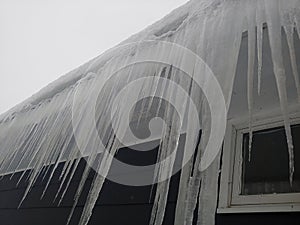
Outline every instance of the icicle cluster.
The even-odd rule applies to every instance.
[[[159,52],[152,52],[150,44],[137,44],[124,49],[116,54],[107,53],[91,61],[44,89],[39,93],[7,113],[0,118],[0,174],[11,173],[12,177],[16,171],[24,171],[20,179],[28,179],[28,185],[20,205],[29,193],[38,176],[50,175],[42,195],[44,195],[55,171],[60,162],[66,161],[60,177],[61,184],[55,198],[61,203],[79,163],[80,158],[84,156],[88,162],[81,179],[74,201],[73,213],[92,165],[105,176],[94,176],[79,225],[88,224],[93,208],[102,188],[112,162],[111,158],[105,155],[98,158],[98,142],[90,132],[90,118],[95,117],[96,124],[101,128],[98,132],[110,154],[115,155],[121,144],[114,134],[115,130],[111,128],[112,122],[117,130],[125,129],[122,120],[122,111],[127,103],[126,96],[130,94],[125,92],[124,97],[116,107],[111,121],[107,119],[111,114],[109,105],[122,87],[143,76],[153,78],[150,87],[136,87],[137,99],[150,96],[159,91],[161,97],[168,96],[177,99],[177,90],[165,83],[157,83],[155,78],[160,77],[173,80],[187,91],[197,103],[202,131],[201,140],[198,146],[198,127],[188,127],[191,134],[186,144],[191,148],[197,149],[194,156],[195,160],[190,160],[181,173],[175,220],[176,225],[191,225],[195,214],[196,206],[199,202],[197,225],[213,225],[217,199],[217,185],[219,169],[219,155],[207,170],[200,172],[200,160],[210,133],[209,109],[203,96],[192,83],[186,81],[173,70],[171,65],[159,66],[148,64],[125,69],[115,74],[108,86],[103,88],[105,92],[94,111],[89,106],[90,100],[99,95],[98,90],[102,85],[98,78],[104,77],[143,54],[150,54],[154,57],[167,50],[162,48]],[[226,0],[192,0],[163,19],[123,43],[138,42],[145,40],[158,40],[172,42],[185,47],[196,53],[209,65],[220,84],[228,107],[231,98],[242,34],[248,32],[248,70],[245,74],[248,78],[248,97],[250,137],[249,149],[251,150],[254,82],[254,76],[258,76],[258,93],[262,89],[261,76],[262,78],[263,28],[267,27],[280,104],[284,120],[290,160],[290,181],[292,182],[294,169],[293,154],[293,144],[289,119],[285,69],[282,54],[282,30],[287,38],[293,75],[300,100],[300,86],[294,42],[294,32],[300,33],[300,0],[294,0]],[[175,118],[176,114],[167,106],[162,114],[167,125],[163,131],[158,158],[158,162],[177,149],[182,126]],[[163,221],[170,181],[168,178],[163,182],[158,183],[150,224],[161,225]],[[156,168],[155,179],[171,174],[176,159],[172,158],[169,164],[163,164]],[[150,113],[154,100],[150,99],[147,103],[142,103],[142,111]],[[79,133],[81,145],[79,150],[74,137],[74,130]],[[190,101],[182,101],[183,110],[190,110]],[[258,74],[253,71],[257,48]],[[75,109],[80,119],[74,124],[72,117]],[[176,57],[184,62],[185,57],[170,53],[168,57]],[[154,116],[159,116],[162,101],[158,105]],[[74,108],[74,101],[80,107]],[[196,118],[188,118],[191,122]],[[53,164],[51,168],[45,166]],[[26,174],[26,169],[31,172]],[[139,122],[144,118],[138,118]]]

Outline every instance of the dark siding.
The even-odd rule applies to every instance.
[[[16,173],[11,180],[9,175],[3,177],[0,181],[0,225],[65,225],[73,203],[73,198],[82,174],[85,164],[83,159],[78,168],[61,206],[57,208],[57,203],[52,203],[59,186],[58,180],[63,164],[60,164],[43,199],[39,199],[42,193],[46,182],[39,178],[36,184],[23,203],[20,209],[16,209],[24,193],[27,184],[24,180],[16,188],[16,184],[22,173]],[[89,225],[148,225],[152,207],[153,199],[149,200],[151,190],[151,186],[135,187],[121,185],[107,180],[98,199]],[[216,225],[300,225],[300,213],[283,213],[265,214],[238,214],[216,215]],[[165,216],[164,225],[173,225],[175,209],[177,196],[179,172],[171,179],[171,184],[170,193],[168,197],[168,204]],[[77,225],[80,217],[93,175],[93,171],[86,183],[81,197],[70,224]],[[118,157],[129,160],[134,158],[121,152]],[[153,161],[153,156],[147,155],[146,157],[141,156],[147,165],[147,160]],[[149,152],[144,153],[149,154]]]
[[[17,173],[10,179],[11,175],[4,176],[0,182],[0,225],[60,225],[65,225],[73,203],[74,196],[86,163],[82,159],[72,180],[71,184],[61,205],[57,208],[57,201],[54,204],[53,201],[60,184],[58,179],[64,164],[60,164],[52,179],[44,198],[40,199],[50,173],[50,171],[44,180],[42,175],[41,175],[21,206],[17,211],[17,208],[27,186],[26,178],[16,187],[16,185],[22,173]],[[152,186],[147,186],[137,187],[121,185],[107,180],[97,201],[91,220],[89,224],[112,225],[132,225],[136,224],[141,225],[149,223],[154,196],[150,199]],[[122,148],[118,153],[117,158],[130,164],[149,165],[154,163],[156,159],[157,150],[147,151],[143,152],[133,151],[127,148]],[[171,187],[168,199],[168,203],[165,220],[165,225],[173,224],[178,188],[179,172],[171,180]],[[71,222],[71,225],[77,225],[94,175],[93,170],[89,176]],[[24,178],[28,175],[27,171]]]
[[[0,224],[7,225],[32,225],[49,224],[53,225],[66,224],[67,219],[73,202],[73,198],[80,178],[80,174],[83,170],[85,164],[83,159],[76,174],[60,207],[52,202],[59,187],[59,183],[57,181],[59,172],[56,174],[43,199],[39,199],[42,193],[46,182],[39,179],[37,183],[33,188],[22,205],[20,209],[16,209],[22,197],[26,187],[26,183],[22,182],[17,188],[16,183],[22,173],[17,173],[10,181],[10,176],[4,176],[0,183]],[[117,225],[121,225],[148,224],[150,216],[153,200],[149,201],[151,189],[151,186],[137,187],[126,186],[107,181],[98,199],[90,224]],[[178,187],[177,186],[179,173],[172,178],[171,187],[171,191],[169,195],[168,204],[166,215],[165,224],[172,224]],[[77,208],[72,219],[71,224],[78,224],[79,218],[91,183],[92,173],[86,184]],[[59,171],[63,165],[60,165]]]

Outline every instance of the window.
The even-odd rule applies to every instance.
[[[292,133],[294,145],[294,159],[295,167],[294,178],[292,186],[289,181],[289,162],[288,151],[284,127],[278,127],[254,132],[253,137],[253,142],[251,154],[251,159],[249,159],[249,151],[248,147],[249,143],[249,134],[243,134],[242,141],[243,160],[242,167],[242,175],[241,179],[242,183],[241,189],[239,194],[244,195],[270,194],[285,193],[300,193],[300,142],[300,125],[292,125]]]
[[[255,212],[292,211],[300,211],[300,114],[294,114],[291,119],[292,125],[292,131],[294,146],[294,154],[295,170],[293,184],[291,187],[289,180],[289,159],[286,140],[285,131],[281,117],[273,117],[266,115],[256,117],[254,121],[253,145],[252,146],[251,157],[249,160],[249,148],[248,150],[249,136],[248,119],[237,121],[230,121],[224,143],[223,160],[220,190],[218,213]]]

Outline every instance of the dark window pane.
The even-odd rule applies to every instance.
[[[291,193],[300,192],[300,125],[294,125],[292,128],[292,132],[294,145],[295,163],[295,169],[293,186],[290,185],[289,180],[289,159],[285,133],[285,129],[281,127],[255,132],[253,135],[253,144],[252,148],[251,161],[248,160],[249,154],[248,148],[249,138],[249,134],[244,134],[243,139],[243,162],[242,185],[241,195],[267,194],[278,193]]]

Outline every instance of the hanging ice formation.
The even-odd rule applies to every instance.
[[[264,84],[261,84],[263,27],[267,27],[280,104],[285,126],[290,162],[290,181],[292,182],[294,169],[293,154],[293,144],[289,119],[285,69],[282,54],[282,30],[286,34],[294,79],[300,100],[300,84],[293,36],[296,31],[300,35],[300,0],[294,0],[201,0],[192,0],[150,27],[128,39],[123,44],[137,42],[133,47],[124,48],[116,54],[106,53],[94,59],[54,82],[29,99],[0,117],[0,172],[4,174],[12,171],[29,170],[28,183],[22,202],[30,191],[38,176],[50,174],[44,194],[59,162],[66,161],[60,177],[61,185],[56,196],[61,203],[83,153],[88,162],[80,182],[74,201],[74,210],[90,170],[89,165],[93,164],[104,176],[95,176],[92,183],[80,221],[80,225],[87,225],[94,206],[110,168],[112,158],[105,156],[97,158],[97,140],[91,135],[89,118],[94,115],[96,123],[101,128],[98,132],[110,154],[115,155],[121,144],[113,133],[108,117],[111,108],[107,107],[123,86],[141,77],[150,77],[154,80],[146,87],[137,88],[139,98],[153,96],[157,92],[161,97],[168,96],[177,99],[177,89],[165,82],[157,82],[156,77],[169,79],[182,86],[198,104],[202,133],[200,144],[197,146],[199,127],[189,127],[192,134],[189,138],[189,146],[198,150],[195,154],[195,160],[190,160],[181,173],[175,220],[175,225],[192,224],[197,202],[199,202],[197,224],[204,225],[213,225],[217,199],[217,185],[220,157],[216,158],[210,167],[203,171],[199,171],[201,157],[210,132],[210,120],[206,116],[209,110],[205,104],[204,98],[195,85],[180,76],[169,66],[156,65],[151,63],[123,69],[115,75],[104,89],[105,93],[100,100],[95,113],[88,104],[99,88],[98,78],[108,74],[143,54],[151,54],[152,57],[158,56],[167,49],[156,52],[151,51],[153,42],[148,44],[143,40],[167,41],[183,46],[198,54],[211,68],[221,86],[227,105],[230,103],[242,34],[248,31],[248,72],[244,75],[248,77],[248,102],[251,134],[253,106],[254,63],[257,50],[259,93]],[[182,125],[175,118],[177,114],[168,106],[163,113],[158,111],[162,101],[158,103],[156,112],[150,111],[155,99],[150,97],[149,102],[142,102],[142,112],[158,114],[162,113],[167,125],[163,130],[158,161],[176,150]],[[161,225],[163,220],[170,180],[166,179],[157,186],[150,224]],[[127,90],[122,101],[117,104],[113,116],[115,129],[122,129],[121,113],[126,103]],[[174,165],[174,159],[171,159],[169,164],[163,164],[156,169],[155,179],[170,174]],[[74,139],[74,126],[83,144],[80,153]],[[75,125],[72,121],[72,109],[81,117]],[[192,103],[186,100],[182,102],[183,109],[189,110]],[[185,61],[185,57],[170,53],[169,58],[178,57],[177,60]],[[73,100],[80,106],[74,109]],[[20,179],[26,178],[24,171]],[[143,120],[142,116],[138,116],[138,121]],[[44,167],[53,163],[53,167]],[[194,77],[202,74],[193,74]]]

